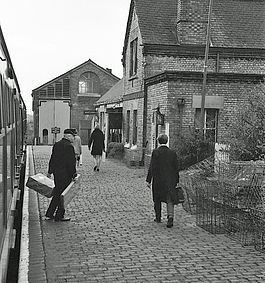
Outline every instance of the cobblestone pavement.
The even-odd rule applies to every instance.
[[[78,169],[82,176],[80,192],[67,207],[67,216],[71,217],[71,222],[50,222],[43,219],[50,200],[40,196],[39,198],[41,225],[43,235],[45,262],[48,282],[193,282],[265,282],[265,255],[256,251],[251,247],[244,247],[223,235],[212,235],[196,226],[194,216],[190,216],[180,207],[176,208],[174,225],[172,229],[166,228],[166,210],[164,206],[162,223],[158,224],[154,222],[153,207],[150,189],[145,186],[146,169],[138,169],[128,168],[123,164],[116,161],[107,160],[102,165],[100,172],[93,172],[93,161],[86,147],[83,147],[83,166]],[[34,147],[36,172],[47,173],[47,166],[51,151],[51,147]]]

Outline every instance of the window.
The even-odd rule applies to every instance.
[[[46,89],[43,89],[39,91],[39,96],[46,97]]]
[[[79,81],[79,92],[80,94],[93,93],[99,93],[99,80],[98,76],[94,73],[90,72],[86,72],[81,75]]]
[[[131,42],[130,45],[130,76],[132,76],[136,74],[137,72],[137,52],[138,40],[137,38]]]
[[[47,90],[49,98],[50,97],[54,97],[54,86],[50,85],[52,86],[48,86]]]
[[[62,83],[63,82],[59,81],[55,83],[55,96],[58,97],[62,97]]]
[[[127,110],[127,114],[126,127],[127,131],[126,132],[126,142],[129,142],[130,140],[130,110]]]
[[[63,97],[69,97],[70,95],[70,88],[69,90],[70,86],[70,83],[68,78],[64,78],[66,79],[63,79]]]
[[[134,110],[133,113],[133,143],[134,145],[137,144],[137,110]]]
[[[204,119],[203,132],[205,137],[210,140],[214,142],[216,142],[217,138],[217,130],[218,114],[218,110],[216,109],[205,109],[204,115]],[[201,109],[196,109],[195,116],[195,129],[199,131],[200,127],[201,111]]]

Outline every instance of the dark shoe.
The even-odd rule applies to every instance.
[[[45,220],[50,221],[50,220],[54,220],[54,217],[52,215],[51,217],[45,216]]]
[[[99,168],[97,168],[96,171],[99,171]]]
[[[173,226],[173,218],[172,217],[168,217],[167,228],[172,228]]]
[[[54,218],[54,216],[53,215],[45,214],[45,220],[53,220]]]
[[[66,222],[72,220],[69,218],[65,218],[59,219],[55,218],[55,220],[54,218],[55,222]]]
[[[97,166],[95,166],[93,170],[96,171],[97,170]]]
[[[161,219],[159,218],[155,218],[154,221],[158,223],[161,223]]]

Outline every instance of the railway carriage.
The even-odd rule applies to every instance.
[[[21,95],[19,86],[7,47],[4,38],[1,27],[0,28],[0,282],[6,282],[7,278],[7,274],[10,258],[14,257],[20,241],[20,225],[21,209],[22,205],[21,202],[23,194],[24,182],[23,177],[24,175],[26,147],[25,141],[26,125],[26,109],[25,104]]]

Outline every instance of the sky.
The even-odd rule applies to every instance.
[[[1,0],[0,19],[0,23],[20,87],[22,95],[27,107],[28,113],[32,115],[32,100],[31,94],[32,90],[58,76],[90,59],[102,67],[112,69],[113,74],[121,78],[122,76],[122,66],[121,62],[123,45],[130,4],[130,0],[12,0],[4,1]]]

